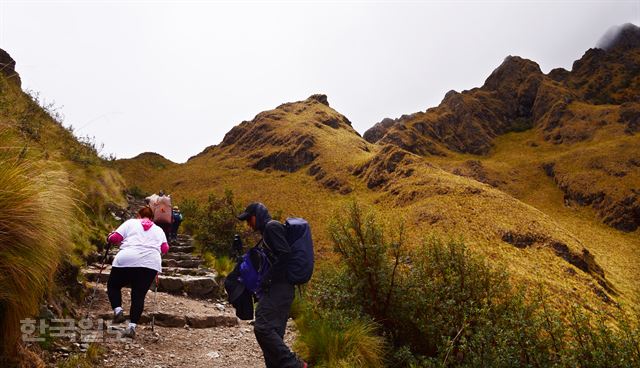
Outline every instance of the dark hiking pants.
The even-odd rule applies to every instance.
[[[143,267],[112,267],[110,275],[107,284],[107,293],[112,309],[122,306],[122,300],[121,289],[127,285],[131,285],[131,295],[130,322],[137,324],[142,314],[144,307],[144,301],[147,292],[157,274],[156,270]]]
[[[294,286],[286,282],[273,284],[267,292],[263,294],[257,306],[255,319],[254,332],[258,342],[262,350],[267,368],[299,368],[303,365],[285,344],[283,340],[289,315],[295,292]]]

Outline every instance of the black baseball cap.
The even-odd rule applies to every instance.
[[[260,203],[255,202],[250,204],[246,207],[246,208],[243,213],[239,214],[237,217],[238,220],[243,221],[247,220],[250,217],[256,215],[256,210],[259,204]]]

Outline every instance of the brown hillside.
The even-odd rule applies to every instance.
[[[168,169],[174,168],[178,166],[177,164],[156,153],[146,152],[129,159],[123,159],[115,161],[115,166],[123,176],[128,178],[135,177],[135,182],[150,182],[155,177],[163,174]],[[149,189],[149,193],[157,192],[163,188],[155,188]]]
[[[5,51],[0,49],[0,122],[0,153],[5,157],[21,157],[53,170],[64,170],[76,189],[78,203],[93,215],[102,216],[113,203],[121,205],[125,203],[122,193],[124,182],[120,174],[115,170],[108,167],[108,163],[99,156],[94,141],[76,139],[71,130],[62,126],[58,112],[52,108],[43,108],[39,103],[37,96],[30,96],[21,90],[20,77],[15,68],[16,63]]]
[[[284,104],[272,110],[258,114],[253,120],[244,122],[229,132],[220,145],[210,147],[184,164],[170,167],[148,181],[141,181],[139,175],[125,175],[129,184],[151,191],[163,188],[174,195],[178,203],[185,198],[206,198],[208,193],[220,193],[226,188],[232,189],[241,202],[260,200],[276,211],[309,219],[314,229],[320,259],[331,259],[326,227],[335,209],[353,199],[370,204],[394,222],[405,219],[412,240],[416,241],[432,233],[464,236],[475,250],[489,255],[498,267],[509,268],[519,280],[529,283],[543,282],[563,300],[567,298],[597,305],[614,305],[614,300],[626,300],[627,295],[619,295],[616,283],[609,280],[608,271],[591,252],[588,244],[565,229],[550,216],[500,190],[479,182],[474,178],[451,174],[429,159],[393,145],[370,144],[355,132],[345,117],[329,107],[325,97],[313,96],[307,100]],[[117,164],[126,167],[139,159]],[[636,301],[633,290],[629,300]],[[449,156],[458,155],[453,151],[447,151]]]
[[[439,107],[381,122],[360,138],[345,116],[330,108],[326,96],[317,94],[303,101],[283,104],[233,128],[219,145],[210,147],[184,164],[170,167],[147,181],[123,171],[129,183],[150,191],[162,188],[173,193],[177,199],[204,197],[231,188],[242,203],[259,199],[276,211],[310,219],[321,259],[331,259],[331,247],[325,230],[334,210],[353,198],[369,204],[393,222],[405,220],[412,242],[434,233],[446,236],[463,236],[476,251],[486,254],[497,267],[508,268],[517,279],[532,286],[542,281],[556,295],[559,305],[570,299],[596,308],[624,303],[635,309],[640,308],[640,240],[637,235],[639,178],[638,119],[636,102],[619,100],[637,91],[635,82],[623,88],[611,87],[613,103],[599,104],[573,84],[586,64],[597,66],[592,70],[619,72],[614,65],[599,65],[621,61],[620,55],[603,57],[587,64],[591,50],[573,72],[556,70],[545,76],[534,62],[511,55],[488,77],[483,86],[469,91],[447,93]],[[634,64],[637,47],[595,52],[621,53]]]
[[[495,139],[505,133],[532,130],[536,136],[527,144],[538,145],[548,142],[564,146],[561,151],[568,157],[580,155],[582,162],[609,160],[613,162],[598,165],[613,165],[617,162],[627,162],[640,155],[638,145],[628,145],[622,150],[613,142],[619,140],[621,145],[640,130],[640,29],[633,25],[625,25],[618,36],[609,42],[607,49],[591,49],[579,60],[575,62],[572,71],[557,69],[544,76],[536,63],[517,57],[508,57],[487,79],[482,87],[460,93],[450,91],[438,107],[408,115],[389,123],[374,126],[365,136],[381,137],[379,143],[394,145],[419,155],[435,157],[454,157],[458,152],[486,157],[495,147]],[[600,175],[598,168],[585,163],[580,170],[572,168],[564,173],[558,184],[571,198],[595,198],[591,200],[576,200],[582,205],[593,205],[604,222],[620,230],[633,231],[640,226],[637,167],[632,165],[614,181],[608,180],[608,175]],[[479,168],[455,166],[451,172],[474,177],[487,184],[492,180],[482,173],[472,173]],[[610,152],[578,148],[577,144],[583,142],[604,142],[610,143],[597,145],[604,150],[611,148]],[[576,175],[589,176],[589,190],[578,183],[587,183]]]

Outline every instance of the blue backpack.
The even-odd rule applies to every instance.
[[[314,253],[310,227],[307,221],[301,218],[289,218],[285,221],[286,233],[286,237],[291,249],[287,267],[287,278],[289,282],[295,285],[305,284],[310,280],[313,273],[314,265]]]
[[[287,266],[287,278],[289,282],[295,285],[300,285],[308,282],[313,274],[314,260],[313,244],[310,227],[307,221],[301,218],[289,218],[285,221],[286,237],[291,249]],[[271,263],[264,249],[259,246],[255,246],[243,255],[240,267],[240,276],[239,281],[243,283],[248,290],[260,296],[261,292],[260,286],[263,276],[269,272]]]
[[[263,248],[256,246],[247,251],[242,257],[242,261],[239,268],[240,277],[238,279],[249,291],[260,296],[261,294],[261,290],[260,286],[263,276],[270,270],[270,262]]]

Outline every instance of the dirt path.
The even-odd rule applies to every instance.
[[[203,268],[201,258],[193,253],[192,238],[182,234],[163,261],[163,270],[157,295],[157,307],[154,301],[154,293],[150,290],[145,299],[145,311],[136,332],[135,339],[120,339],[117,331],[126,328],[126,323],[109,328],[112,312],[106,293],[106,280],[110,271],[108,267],[100,274],[97,262],[82,271],[93,287],[95,279],[101,280],[90,316],[94,322],[103,317],[107,326],[97,344],[104,348],[104,355],[98,367],[142,367],[147,368],[198,367],[264,367],[262,353],[256,341],[251,323],[237,319],[233,308],[227,302],[215,280],[216,271]],[[290,347],[296,334],[294,324],[290,320],[285,339]],[[123,289],[123,308],[128,316],[130,297],[130,289]],[[152,313],[157,318],[153,332],[150,323]]]
[[[253,326],[247,322],[235,320],[234,309],[226,304],[211,300],[196,300],[182,296],[177,296],[158,292],[158,312],[176,316],[189,315],[224,316],[237,321],[237,325],[206,328],[178,327],[165,327],[156,325],[153,332],[149,323],[138,325],[136,338],[119,340],[111,339],[99,344],[106,350],[100,367],[133,367],[156,368],[181,367],[226,367],[230,368],[247,367],[264,367],[261,351],[253,334]],[[95,308],[97,318],[103,314],[108,315],[110,311],[106,295],[106,288],[98,291]],[[295,336],[295,327],[290,323],[285,337],[287,344],[291,345]],[[151,291],[147,296],[145,307],[145,316],[153,311],[153,295]],[[128,311],[129,292],[126,288],[123,292],[124,309]],[[125,327],[126,323],[119,326]],[[115,335],[105,334],[110,337]]]

